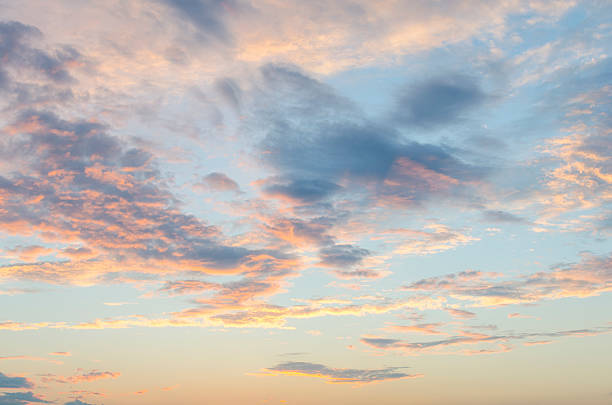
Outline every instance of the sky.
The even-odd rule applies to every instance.
[[[501,405],[603,405],[612,403],[612,5],[606,0],[401,1],[395,0],[55,0],[0,0],[0,405],[330,404]]]

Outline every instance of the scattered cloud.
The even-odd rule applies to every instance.
[[[423,292],[429,292],[434,295],[440,294],[464,301],[470,302],[472,306],[491,307],[516,304],[535,303],[542,301],[573,297],[583,298],[598,295],[612,289],[612,268],[610,264],[611,258],[607,256],[596,256],[589,254],[584,254],[581,262],[575,264],[561,265],[550,270],[521,276],[514,278],[506,278],[496,273],[484,273],[476,271],[469,271],[421,280],[404,287],[405,290]]]
[[[436,352],[444,354],[463,354],[467,355],[496,353],[511,350],[508,344],[514,341],[530,340],[525,343],[533,345],[534,343],[533,339],[556,339],[566,337],[573,337],[592,336],[602,334],[610,333],[612,328],[608,327],[602,327],[598,328],[560,331],[554,332],[526,332],[491,335],[466,331],[462,331],[457,335],[445,339],[419,342],[415,342],[398,339],[368,336],[362,337],[360,341],[364,344],[375,349],[386,350],[395,350],[409,354],[415,354]],[[500,346],[497,350],[490,349],[468,350],[464,350],[463,346],[476,344],[496,344]],[[442,352],[447,349],[452,351]]]

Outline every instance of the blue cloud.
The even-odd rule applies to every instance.
[[[432,127],[451,123],[461,118],[464,113],[484,102],[487,97],[473,77],[459,75],[451,75],[444,77],[434,78],[412,86],[406,86],[400,91],[393,116],[395,122],[401,125],[406,125],[424,127]]]
[[[0,372],[0,388],[32,388],[33,384],[27,379],[23,377],[10,377]]]

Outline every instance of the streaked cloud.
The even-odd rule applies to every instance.
[[[457,335],[445,339],[416,342],[390,338],[376,337],[362,337],[360,341],[364,344],[375,349],[388,350],[395,350],[411,354],[415,354],[440,351],[448,349],[452,351],[446,353],[471,355],[478,354],[487,354],[507,351],[512,349],[507,345],[515,341],[520,341],[528,339],[538,339],[546,338],[555,339],[566,337],[576,337],[591,336],[609,333],[612,329],[608,327],[599,327],[601,328],[570,330],[552,332],[533,332],[513,333],[494,335],[464,331]],[[477,344],[495,344],[499,345],[499,349],[486,349],[472,350],[462,349],[466,345],[474,345]],[[532,340],[526,343],[534,344]]]
[[[53,402],[45,400],[39,395],[37,395],[31,392],[2,392],[0,395],[0,404],[13,405],[27,405],[33,403],[51,403]]]
[[[346,383],[358,385],[391,380],[422,377],[422,374],[408,374],[401,371],[404,367],[390,367],[382,369],[359,369],[337,368],[330,368],[324,365],[320,364],[305,362],[284,362],[273,367],[264,369],[260,375],[279,375],[300,376],[322,378],[331,383]]]
[[[63,376],[53,375],[49,374],[41,376],[41,380],[46,383],[59,383],[64,384],[69,383],[74,384],[86,382],[92,382],[97,380],[106,379],[116,379],[122,374],[118,372],[103,371],[95,370],[91,370],[93,371],[79,373],[72,376]]]
[[[404,287],[407,290],[447,295],[459,300],[470,302],[474,306],[479,306],[483,307],[529,303],[536,303],[541,301],[573,297],[583,298],[598,295],[608,291],[612,288],[612,269],[609,256],[594,256],[586,253],[580,263],[559,266],[547,271],[524,275],[517,278],[504,278],[497,274],[488,274],[476,271],[471,271],[439,277],[420,280]]]

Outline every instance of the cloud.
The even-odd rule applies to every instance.
[[[180,280],[176,281],[170,281],[166,282],[164,286],[158,291],[165,292],[171,295],[196,294],[204,291],[213,290],[217,290],[221,288],[220,284],[215,283],[211,283],[203,281],[197,280]]]
[[[31,403],[52,403],[43,399],[39,396],[34,394],[31,392],[2,392],[0,396],[0,405],[27,405]]]
[[[470,319],[476,317],[476,314],[472,312],[464,310],[462,310],[454,308],[445,308],[445,311],[449,312],[453,317],[463,319]]]
[[[0,290],[0,295],[6,295],[10,296],[14,295],[30,293],[36,293],[40,291],[36,289],[24,288],[11,288],[9,289],[4,289]]]
[[[350,245],[334,245],[323,248],[319,251],[320,263],[321,265],[340,268],[345,268],[360,264],[363,260],[371,254],[369,250]]]
[[[241,108],[242,104],[242,90],[239,85],[236,81],[230,78],[222,78],[216,80],[214,86],[217,92],[226,103],[232,107],[235,111],[239,112]]]
[[[434,254],[457,248],[458,247],[480,239],[473,237],[461,230],[452,229],[445,225],[433,223],[425,226],[423,230],[406,229],[400,228],[387,230],[381,233],[387,235],[399,236],[401,238],[394,252],[398,254],[425,255]]]
[[[263,230],[267,233],[281,241],[288,243],[295,246],[327,245],[333,243],[333,237],[329,234],[330,230],[337,222],[336,218],[323,216],[305,219],[280,217],[271,218],[262,224]]]
[[[527,319],[531,318],[535,318],[534,316],[521,314],[519,313],[511,313],[506,316],[510,319],[515,318]]]
[[[72,47],[66,46],[58,50],[53,54],[34,48],[29,43],[34,39],[42,37],[42,33],[35,27],[27,25],[14,21],[0,22],[0,55],[3,61],[3,66],[18,69],[28,69],[54,82],[68,82],[73,80],[66,67],[80,58],[79,53]],[[2,73],[6,76],[6,71]]]
[[[257,3],[256,9],[263,19],[245,20],[248,30],[236,25],[236,35],[240,51],[236,57],[251,62],[277,60],[289,61],[319,73],[327,74],[379,63],[388,64],[400,59],[402,55],[414,54],[460,43],[474,37],[497,38],[505,33],[510,16],[530,15],[554,20],[576,4],[572,1],[562,1],[552,13],[543,5],[549,2],[518,1],[509,3],[492,3],[479,0],[437,3],[425,2],[388,2],[376,4],[363,0],[351,1],[338,1],[323,7],[317,1],[308,3],[289,1],[282,4],[263,1]]]
[[[63,405],[93,405],[82,401],[78,399],[75,399],[75,400],[67,402]]]
[[[487,210],[483,212],[483,219],[488,222],[501,223],[526,223],[527,221],[523,218],[507,212],[499,210]]]
[[[30,245],[28,246],[17,246],[14,248],[7,250],[8,253],[16,255],[20,260],[24,261],[28,261],[37,260],[40,256],[45,256],[55,251],[54,249],[48,248],[38,245]]]
[[[443,146],[419,143],[402,137],[399,131],[386,123],[367,119],[361,111],[330,88],[292,67],[277,65],[267,65],[262,68],[262,87],[256,95],[255,121],[266,135],[259,145],[263,163],[275,170],[281,178],[289,180],[287,184],[269,186],[267,192],[301,202],[311,202],[329,198],[340,191],[357,195],[368,192],[373,204],[416,205],[434,195],[459,195],[462,191],[457,187],[482,180],[489,169],[468,164]]]
[[[443,77],[433,78],[421,83],[403,88],[396,100],[396,109],[393,114],[394,121],[402,125],[416,126],[428,128],[452,123],[462,118],[464,113],[484,103],[487,98],[474,78],[457,75],[450,75]]]
[[[407,367],[389,367],[381,369],[354,369],[330,368],[324,365],[320,364],[304,362],[284,362],[273,367],[264,369],[260,375],[285,375],[300,376],[322,378],[331,383],[346,383],[358,385],[379,382],[401,379],[422,377],[422,374],[409,374],[399,371]]]
[[[288,199],[300,203],[311,203],[319,201],[334,194],[342,188],[334,183],[319,179],[310,180],[304,179],[294,179],[286,184],[272,184],[265,187],[263,191],[265,195],[280,198]]]
[[[211,190],[216,191],[225,191],[240,192],[240,188],[237,183],[226,175],[222,173],[212,172],[205,176],[202,180],[202,185]]]
[[[363,337],[359,340],[364,344],[373,348],[383,350],[396,350],[402,352],[414,354],[425,352],[437,351],[448,348],[457,348],[459,349],[445,354],[464,354],[468,355],[494,353],[511,350],[508,346],[500,344],[520,340],[546,338],[580,337],[611,333],[612,327],[599,327],[601,328],[569,330],[550,332],[532,332],[512,333],[496,335],[489,335],[481,333],[476,333],[468,331],[461,331],[460,334],[439,340],[417,342],[413,342],[399,339],[376,337]],[[478,350],[463,350],[462,346],[466,345],[483,344],[492,343],[500,345],[501,350],[490,350],[486,349]]]
[[[63,384],[68,383],[74,384],[78,383],[89,382],[95,381],[103,379],[116,379],[122,374],[118,372],[102,371],[97,370],[93,370],[88,372],[77,374],[67,377],[48,374],[41,377],[41,380],[46,383],[50,383],[50,382]]]
[[[216,310],[208,305],[201,308],[195,308],[174,314],[176,320],[192,321],[202,318],[213,324],[218,324],[229,327],[252,327],[275,328],[287,328],[286,322],[291,319],[299,319],[316,318],[326,316],[362,316],[370,314],[381,314],[407,308],[428,309],[440,309],[445,299],[440,297],[432,299],[422,296],[415,296],[403,301],[395,300],[386,300],[378,304],[366,303],[348,303],[340,304],[323,300],[310,302],[306,305],[282,306],[253,302],[244,307],[237,307],[234,311],[222,310]],[[207,300],[202,302],[207,305]]]
[[[231,0],[163,0],[161,1],[174,10],[181,19],[190,23],[208,40],[212,39],[228,43],[231,39],[231,35],[225,24],[224,19],[228,9],[236,7],[238,3]]]
[[[382,278],[386,276],[391,272],[383,270],[367,269],[356,269],[354,270],[334,270],[334,274],[338,277],[342,279],[352,279],[356,278],[375,279]]]
[[[70,86],[75,84],[76,80],[70,72],[85,65],[83,58],[77,50],[70,46],[47,46],[42,49],[38,48],[33,44],[42,38],[42,33],[35,27],[14,21],[1,21],[0,26],[0,57],[3,62],[0,71],[0,103],[3,107],[3,111],[14,111],[29,105],[60,105],[74,99],[74,94]]]
[[[10,377],[0,372],[0,388],[32,388],[33,386],[32,382],[27,379],[28,378],[22,377]]]
[[[422,323],[408,326],[406,325],[390,325],[388,328],[389,330],[399,332],[412,332],[431,335],[447,334],[438,330],[438,328],[444,325],[443,323]]]
[[[599,295],[612,289],[612,266],[610,257],[584,254],[581,263],[559,266],[549,271],[524,275],[513,279],[501,278],[501,274],[471,271],[420,280],[403,288],[407,290],[423,292],[429,291],[434,295],[440,294],[452,297],[459,300],[471,302],[473,306],[492,307],[506,305],[521,304],[572,297],[584,298]]]
[[[281,252],[248,250],[247,248],[223,244],[218,229],[191,215],[183,214],[178,208],[176,199],[159,177],[159,172],[147,151],[125,146],[117,137],[109,135],[104,125],[87,121],[64,121],[52,113],[29,111],[24,113],[7,129],[14,134],[10,143],[0,144],[0,154],[13,164],[19,163],[11,177],[0,177],[0,222],[6,231],[27,236],[36,235],[47,241],[82,244],[79,251],[64,251],[72,260],[4,265],[3,272],[4,278],[31,278],[54,282],[90,282],[108,277],[112,280],[113,268],[121,261],[123,270],[122,275],[128,275],[130,267],[137,273],[155,273],[169,269],[164,263],[173,263],[172,268],[218,272],[241,273],[246,269],[253,271],[257,258],[274,256]],[[74,254],[85,251],[85,256]],[[83,278],[71,280],[72,276]]]

